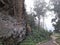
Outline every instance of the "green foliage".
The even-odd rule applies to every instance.
[[[36,27],[32,29],[32,31],[31,35],[28,35],[25,40],[20,43],[20,45],[37,45],[35,44],[43,41],[51,39],[50,38],[50,32],[47,32],[49,31],[42,29],[44,28],[38,28],[41,30],[37,30],[37,27]]]
[[[30,14],[31,15],[27,15],[27,23],[31,26],[32,30],[31,34],[26,37],[26,39],[21,42],[20,45],[36,45],[36,43],[37,43],[51,39],[50,38],[51,32],[49,32],[41,27],[35,25],[34,17],[35,18],[34,16]],[[38,29],[39,27],[39,31]]]

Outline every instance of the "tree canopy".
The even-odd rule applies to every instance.
[[[52,18],[52,22],[53,22],[57,23],[52,25],[54,26],[56,32],[60,32],[60,0],[51,0],[52,5],[54,5],[54,8],[52,10],[55,12],[56,16],[53,20]],[[59,21],[56,21],[57,20]]]

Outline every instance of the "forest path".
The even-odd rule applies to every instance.
[[[58,38],[52,35],[51,36],[52,39],[44,43],[39,43],[35,45],[59,45],[55,40]]]
[[[45,43],[39,44],[36,45],[59,45],[53,40],[51,40]]]

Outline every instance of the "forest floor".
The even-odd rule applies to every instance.
[[[35,45],[60,45],[60,44],[57,43],[56,39],[60,38],[60,37],[57,36],[59,35],[54,35],[56,34],[52,35],[51,34],[51,39],[49,41],[40,43],[40,42],[37,44]],[[60,42],[60,41],[59,40],[59,42]]]

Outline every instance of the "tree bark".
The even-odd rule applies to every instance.
[[[15,32],[13,29],[14,33],[12,33],[12,35],[10,37],[6,38],[3,39],[3,45],[16,45],[25,38],[26,31],[26,27],[25,14],[24,1],[25,0],[13,0],[14,7],[13,5],[15,19],[17,20],[17,23],[15,27]],[[7,28],[8,28],[8,27],[7,26]]]

